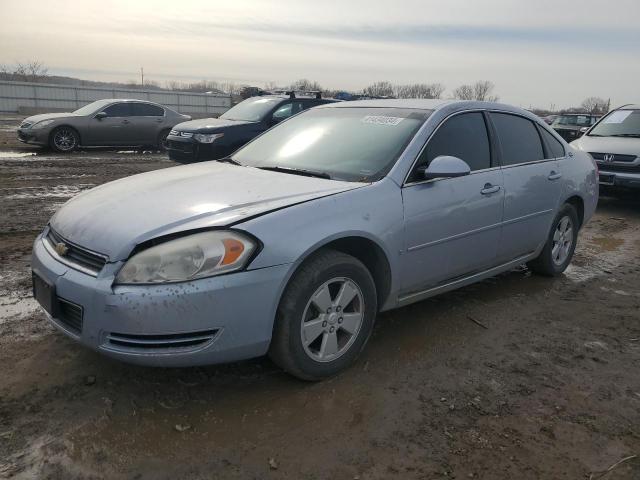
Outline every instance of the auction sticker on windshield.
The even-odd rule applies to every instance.
[[[394,126],[398,124],[404,119],[400,117],[384,116],[365,116],[362,121],[364,123],[383,125],[387,125]]]

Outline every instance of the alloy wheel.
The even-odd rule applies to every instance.
[[[318,288],[308,301],[303,314],[301,329],[301,339],[306,354],[314,360],[320,362],[329,362],[338,358],[347,352],[357,337],[364,319],[364,299],[361,289],[353,280],[343,277],[337,277],[326,282]]]
[[[573,224],[571,218],[568,216],[563,216],[558,223],[553,236],[553,244],[551,252],[552,258],[555,265],[562,265],[567,259],[570,253],[573,242]]]
[[[77,144],[77,138],[75,133],[71,129],[65,128],[60,128],[54,133],[53,142],[57,149],[64,152],[73,150]]]

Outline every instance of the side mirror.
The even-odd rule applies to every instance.
[[[422,175],[424,179],[445,178],[451,178],[469,175],[471,170],[469,166],[466,162],[459,158],[451,156],[438,156],[427,166],[422,166],[418,168],[418,172]]]
[[[103,111],[99,112],[95,115],[95,117],[96,119],[101,120],[107,117],[108,115]]]
[[[585,134],[589,129],[589,127],[583,127],[579,129],[580,134]]]
[[[280,117],[273,115],[271,119],[271,123],[274,124],[276,124],[284,120],[284,117]]]

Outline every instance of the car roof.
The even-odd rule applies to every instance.
[[[489,102],[448,99],[375,99],[371,100],[366,100],[348,101],[317,106],[316,108],[400,108],[405,109],[428,110],[435,112],[441,110],[452,113],[464,110],[471,110],[478,109],[504,112],[518,114],[534,120],[542,122],[539,117],[528,111],[511,105],[494,102]]]
[[[640,104],[627,104],[629,105],[624,105],[620,107],[617,108],[619,109],[625,109],[632,110],[630,109],[640,110]]]

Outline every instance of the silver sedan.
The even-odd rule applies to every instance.
[[[18,139],[25,143],[50,147],[57,152],[70,152],[79,147],[130,147],[145,146],[163,149],[165,140],[172,127],[177,124],[192,119],[187,115],[180,114],[164,106],[139,100],[113,99],[97,100],[71,113],[53,113],[36,115],[24,119],[18,129]]]
[[[525,263],[536,273],[549,276],[562,274],[571,261],[581,227],[592,217],[598,198],[597,172],[592,157],[569,146],[539,118],[524,110],[494,103],[429,100],[379,100],[336,103],[311,109],[285,120],[225,159],[141,174],[101,186],[72,199],[59,210],[35,242],[32,263],[35,294],[57,328],[88,347],[121,360],[145,365],[186,366],[233,361],[268,354],[284,369],[302,379],[317,380],[334,374],[352,363],[369,339],[377,313],[396,308],[490,277]]]

